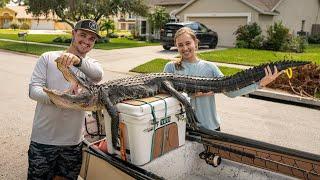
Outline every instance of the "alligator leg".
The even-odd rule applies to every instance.
[[[105,108],[110,116],[111,120],[111,125],[112,143],[115,148],[118,142],[118,138],[119,116],[116,107],[111,101],[109,97],[109,91],[103,89],[101,93],[101,100],[105,107]]]
[[[163,81],[162,84],[163,88],[171,95],[178,99],[184,106],[186,111],[186,115],[188,120],[188,126],[194,129],[197,129],[197,122],[199,122],[191,105],[187,99],[172,86],[171,82],[167,81]]]

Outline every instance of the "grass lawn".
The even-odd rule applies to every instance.
[[[262,63],[265,63],[287,59],[288,60],[303,60],[317,62],[315,63],[320,64],[320,45],[308,45],[304,53],[294,53],[278,52],[262,50],[242,49],[236,48],[232,48],[224,50],[199,53],[198,56],[202,59],[210,61],[218,62],[222,62],[234,64],[251,65],[258,65]]]
[[[28,50],[24,43],[18,43],[10,42],[0,41],[0,49],[2,49],[19,52],[27,53],[36,55],[40,55],[45,52],[50,51],[64,50],[66,48],[54,47],[38,45],[34,45],[28,44]]]
[[[163,69],[166,63],[170,61],[169,60],[158,58],[156,59],[154,59],[133,69],[129,71],[133,72],[144,73],[162,72],[163,72]],[[241,71],[241,69],[225,67],[221,66],[219,66],[220,70],[222,71],[224,75],[231,75],[236,73],[240,71]]]
[[[126,38],[112,38],[109,43],[102,43],[96,44],[94,48],[108,50],[113,49],[130,48],[135,47],[152,46],[160,45],[159,43],[155,43],[142,41],[130,40]]]
[[[135,47],[150,46],[159,45],[159,43],[154,43],[142,41],[130,40],[126,38],[112,38],[109,43],[102,43],[96,44],[94,48],[108,50],[112,49],[129,48]],[[59,34],[28,34],[26,38],[27,41],[44,43],[53,44],[57,44],[69,46],[69,43],[56,43],[52,42],[52,40],[59,36],[67,38],[71,38],[71,34],[67,34],[63,35]],[[21,41],[23,40],[18,38],[18,32],[22,32],[24,30],[2,30],[4,29],[0,30],[0,39],[4,39],[17,40]]]
[[[26,37],[26,39],[27,41],[44,43],[53,44],[59,44],[57,43],[53,43],[52,40],[59,36],[68,37],[66,38],[71,38],[71,35],[69,34],[62,35],[60,34],[28,34]],[[19,39],[18,34],[18,32],[27,32],[23,30],[11,30],[1,29],[0,32],[0,38],[3,39],[7,39],[14,40],[23,41],[23,39]],[[61,44],[66,45],[68,44],[62,43],[58,43]]]

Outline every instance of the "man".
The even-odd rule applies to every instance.
[[[47,95],[43,90],[43,86],[50,89],[64,90],[70,88],[70,83],[65,80],[62,74],[56,67],[55,59],[62,58],[63,65],[69,68],[79,76],[95,83],[99,82],[102,78],[103,74],[103,70],[101,66],[97,61],[86,56],[86,55],[93,47],[96,41],[99,37],[99,28],[96,22],[92,20],[82,20],[77,22],[72,32],[72,41],[69,47],[66,51],[57,51],[47,52],[41,55],[34,69],[29,86],[29,97],[37,102],[31,136],[31,142],[29,147],[28,156],[29,167],[28,170],[28,179],[51,179],[55,178],[70,179],[77,179],[82,163],[82,135],[84,119],[84,111],[79,111],[59,108],[52,103]],[[77,93],[77,87],[71,87],[73,93]]]

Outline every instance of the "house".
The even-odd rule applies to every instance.
[[[130,30],[135,29],[136,21],[136,16],[130,13],[119,13],[116,15],[111,17],[110,19],[111,19],[114,21],[115,29],[118,30],[132,31]]]
[[[235,42],[235,37],[234,33],[239,26],[254,22],[258,23],[264,31],[275,22],[281,21],[289,29],[291,33],[295,35],[301,30],[311,33],[312,25],[319,24],[319,10],[320,0],[309,0],[305,1],[299,0],[191,0],[180,8],[175,11],[175,17],[180,21],[199,21],[218,33],[219,39],[218,46],[234,46]]]
[[[27,13],[26,10],[26,6],[7,6],[5,7],[0,9],[0,28],[10,28],[11,23],[21,24],[24,23],[28,25],[32,30],[63,30],[72,29],[69,25],[65,23],[59,22],[57,17],[50,14],[46,17],[47,16],[34,17],[31,13]]]
[[[172,20],[176,20],[175,13],[175,11],[179,9],[189,2],[191,0],[147,0],[146,2],[149,7],[150,7],[152,13],[154,7],[157,6],[161,6],[166,8],[166,12],[170,15]],[[159,33],[157,33],[151,32],[149,25],[149,24],[146,17],[142,17],[140,16],[136,18],[136,29],[138,32],[136,33],[140,36],[151,37],[151,36],[156,39],[159,39]]]

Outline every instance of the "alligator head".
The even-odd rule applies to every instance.
[[[61,71],[64,77],[67,81],[71,83],[71,87],[63,92],[55,90],[45,88],[45,86],[43,89],[48,95],[51,101],[55,104],[60,107],[77,110],[94,111],[101,109],[102,109],[102,105],[100,103],[98,98],[99,94],[97,90],[86,81],[82,79],[75,75],[73,71],[72,71],[67,67],[63,66],[61,63],[61,59],[59,58],[55,60],[57,64],[57,68]]]

